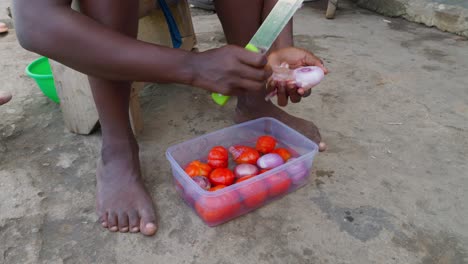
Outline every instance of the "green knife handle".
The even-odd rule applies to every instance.
[[[224,106],[228,101],[230,97],[231,96],[227,96],[217,93],[212,93],[212,98],[216,104],[217,103],[219,105]],[[252,52],[259,53],[260,53],[260,50],[254,45],[249,43],[249,44],[246,45],[245,49]]]

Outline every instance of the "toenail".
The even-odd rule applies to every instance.
[[[105,228],[107,227],[107,222],[103,222],[101,223],[102,227],[106,227]]]
[[[119,229],[118,228],[117,226],[113,226],[112,228],[111,226],[109,230],[113,232],[115,232]]]
[[[120,232],[128,232],[129,230],[129,228],[128,227],[124,227],[120,229]]]
[[[135,232],[133,233],[139,232],[139,227],[133,227],[131,230],[131,232]]]
[[[151,223],[147,223],[149,224],[146,224],[145,228],[148,229],[155,229],[156,228],[155,224]]]

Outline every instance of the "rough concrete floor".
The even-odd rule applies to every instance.
[[[230,118],[234,101],[224,108],[215,107],[205,92],[175,85],[155,85],[148,87],[142,95],[145,129],[140,139],[143,172],[158,209],[160,229],[157,236],[149,238],[137,235],[107,233],[98,225],[94,214],[95,164],[99,149],[99,132],[87,137],[70,134],[65,131],[58,106],[42,96],[31,79],[23,74],[24,67],[37,56],[21,49],[17,44],[14,30],[6,36],[0,38],[1,88],[14,92],[15,97],[12,102],[0,108],[0,263],[382,263],[468,263],[468,173],[468,40],[396,18],[386,23],[382,17],[361,9],[344,7],[335,20],[324,20],[324,11],[308,5],[300,11],[295,22],[296,41],[298,45],[310,49],[325,59],[331,73],[306,102],[286,107],[287,111],[318,123],[330,150],[319,156],[315,162],[314,182],[294,193],[261,209],[216,228],[206,227],[176,195],[172,185],[170,167],[164,156],[166,148],[175,143],[233,124]],[[198,12],[194,20],[202,49],[221,45],[223,38],[216,16]]]

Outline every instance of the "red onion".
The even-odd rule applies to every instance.
[[[290,164],[287,170],[287,171],[290,177],[295,185],[300,185],[304,183],[307,179],[309,175],[309,169],[305,166],[303,162],[298,162],[300,163]],[[287,163],[292,163],[297,158],[291,158]]]
[[[205,190],[209,190],[211,188],[211,184],[208,179],[207,177],[203,176],[196,176],[192,178],[194,182],[201,187],[201,188]]]
[[[299,87],[307,90],[315,86],[320,83],[323,79],[325,75],[323,69],[317,66],[307,66],[309,67],[304,67],[298,68],[294,70],[294,76],[296,84]]]
[[[234,173],[237,179],[239,179],[243,177],[253,175],[257,175],[259,171],[259,170],[255,165],[249,164],[238,164],[234,169]]]
[[[272,169],[284,164],[284,161],[280,155],[273,153],[269,153],[271,154],[267,154],[261,157],[257,160],[257,165],[262,169]]]

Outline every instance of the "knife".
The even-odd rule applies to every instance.
[[[287,24],[296,12],[301,6],[304,0],[278,0],[278,1],[262,24],[251,40],[246,46],[245,49],[252,52],[261,53],[259,52],[265,53],[269,50],[276,39]],[[217,93],[212,93],[212,99],[218,104],[222,106],[226,104],[230,97]]]

